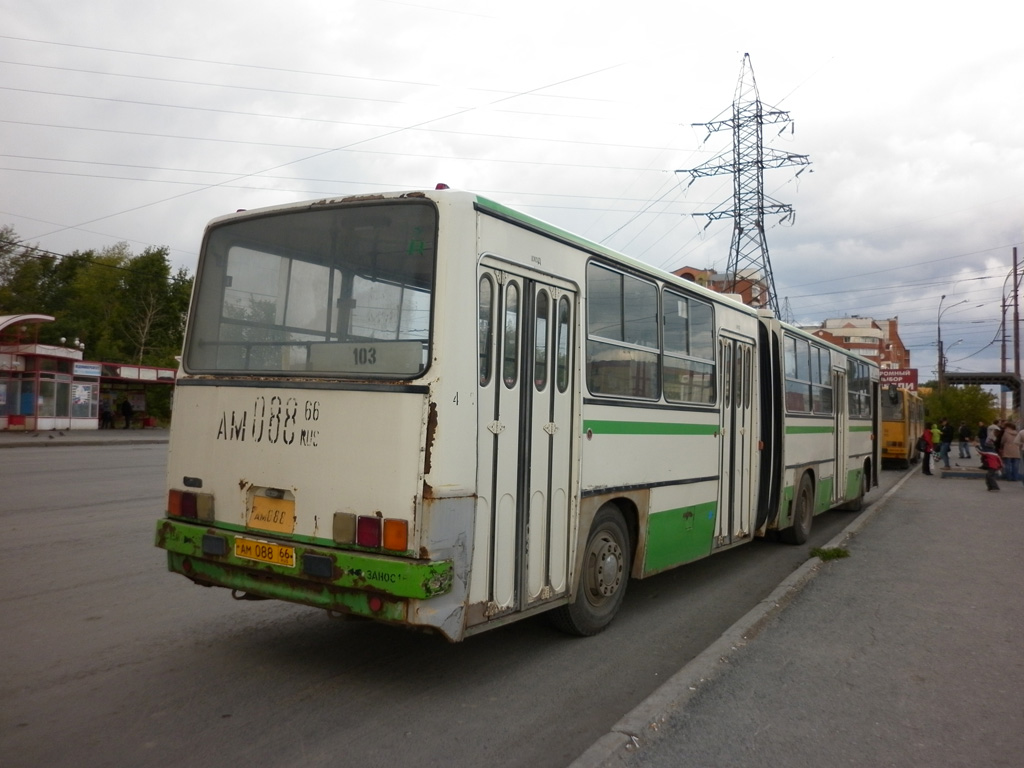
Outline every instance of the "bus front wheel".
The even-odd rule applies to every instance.
[[[793,501],[793,518],[791,527],[785,529],[782,533],[783,540],[788,543],[799,545],[805,544],[810,535],[813,516],[813,503],[814,497],[812,484],[808,474],[803,474],[798,489]]]
[[[629,531],[622,514],[616,506],[609,504],[600,509],[593,522],[583,558],[579,584],[574,601],[550,612],[552,623],[561,631],[580,636],[590,636],[598,633],[608,626],[622,603],[628,582],[631,566],[631,552]]]

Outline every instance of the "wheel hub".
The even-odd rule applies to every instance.
[[[594,596],[607,597],[614,594],[621,582],[622,572],[622,552],[619,546],[613,541],[609,539],[601,539],[596,541],[591,553],[591,567],[588,571],[588,589]]]

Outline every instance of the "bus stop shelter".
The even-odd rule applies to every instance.
[[[943,375],[947,384],[960,385],[998,385],[1004,387],[1011,393],[1013,405],[1012,411],[1019,415],[1021,411],[1022,378],[1017,374],[1010,372],[982,373],[977,372],[959,373],[947,373]]]
[[[52,316],[40,314],[0,315],[0,430],[60,430],[98,429],[103,423],[104,410],[117,415],[119,404],[125,400],[131,403],[136,426],[153,426],[153,421],[147,416],[146,393],[152,387],[174,385],[176,369],[84,360],[84,345],[76,340],[69,346],[38,343],[38,329],[42,324],[55,321]]]

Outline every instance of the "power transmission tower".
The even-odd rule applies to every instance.
[[[765,169],[810,165],[809,156],[782,152],[763,146],[763,130],[765,125],[791,123],[788,112],[765,107],[760,100],[749,54],[745,52],[730,119],[693,125],[707,127],[708,135],[728,128],[733,134],[731,162],[723,154],[694,169],[675,171],[690,174],[692,183],[700,177],[730,173],[734,177],[731,209],[726,201],[710,212],[697,214],[708,218],[708,227],[712,221],[728,218],[734,219],[734,228],[726,274],[728,283],[725,291],[738,292],[740,283],[761,276],[767,295],[762,304],[779,316],[780,312],[765,234],[764,222],[766,215],[783,215],[782,221],[793,220],[794,214],[792,207],[767,197],[764,192],[763,175]],[[786,130],[784,124],[778,135]]]
[[[795,318],[788,296],[783,299],[784,301],[782,306],[781,313],[777,316],[783,321],[791,324],[795,323]]]

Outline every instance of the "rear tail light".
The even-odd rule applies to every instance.
[[[401,519],[381,518],[374,516],[360,516],[350,513],[339,512],[334,514],[333,527],[333,540],[340,544],[355,544],[361,547],[387,550],[395,552],[406,552],[409,548],[409,522]]]
[[[408,535],[408,524],[405,520],[389,519],[385,519],[383,523],[383,548],[388,550],[397,551],[404,551],[407,549]]]
[[[214,517],[213,495],[209,494],[177,490],[170,490],[168,494],[168,505],[167,509],[169,516],[204,521],[212,521]]]
[[[371,548],[380,548],[382,537],[381,533],[382,525],[381,518],[360,516],[357,520],[356,543],[361,546]]]
[[[168,512],[170,516],[192,519],[197,519],[197,502],[195,493],[175,490],[170,490],[168,497]]]

